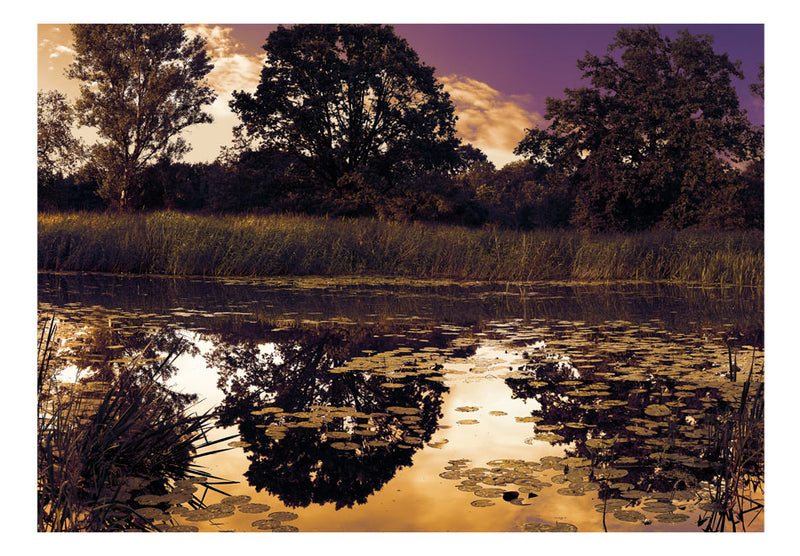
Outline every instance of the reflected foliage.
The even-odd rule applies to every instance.
[[[65,369],[69,364],[76,369],[75,377],[79,383],[110,383],[124,375],[131,384],[140,387],[146,383],[152,383],[151,388],[157,390],[161,398],[160,403],[169,403],[178,414],[190,403],[196,401],[197,395],[177,393],[161,385],[173,376],[178,370],[174,363],[174,355],[179,354],[197,355],[198,351],[194,344],[171,328],[152,329],[148,327],[133,327],[115,322],[110,318],[91,321],[85,326],[80,326],[72,330],[74,335],[64,342],[58,351],[58,357],[53,361],[54,369]],[[135,364],[136,373],[130,373],[128,368]]]
[[[564,464],[564,483],[570,482],[563,495],[579,495],[588,489],[586,481],[599,484],[601,500],[621,499],[626,505],[609,507],[628,511],[643,505],[642,499],[654,499],[653,503],[685,505],[692,501],[709,514],[701,517],[697,525],[708,530],[744,529],[763,510],[764,442],[763,415],[763,364],[759,365],[757,352],[763,345],[763,332],[725,331],[717,341],[716,356],[699,341],[684,339],[669,349],[653,334],[648,349],[637,349],[618,340],[619,326],[596,327],[593,334],[603,336],[613,348],[599,350],[597,337],[562,339],[562,345],[572,356],[538,350],[526,354],[529,360],[506,380],[516,398],[535,400],[541,407],[532,414],[537,422],[533,439],[564,446],[568,456],[584,463],[570,474],[570,464]],[[727,350],[728,366],[713,362]],[[679,506],[669,506],[665,513],[673,512]],[[646,519],[642,514],[632,521]]]
[[[457,325],[470,326],[492,320],[541,319],[580,321],[595,324],[610,320],[643,321],[658,320],[659,326],[672,330],[698,332],[701,326],[728,321],[742,328],[763,320],[763,288],[730,288],[692,287],[670,284],[630,284],[614,283],[599,285],[558,283],[518,285],[459,284],[425,285],[402,282],[328,280],[230,279],[172,278],[90,274],[62,274],[38,273],[39,303],[82,319],[93,318],[92,307],[98,305],[123,312],[146,314],[136,322],[160,329],[168,321],[187,328],[200,327],[216,333],[228,330],[236,334],[261,333],[264,324],[277,319],[301,321],[305,319],[354,321],[366,324],[387,317],[451,323]]]
[[[211,444],[205,437],[211,422],[210,415],[188,415],[187,408],[192,396],[179,395],[165,387],[159,380],[171,374],[175,352],[169,352],[159,365],[138,367],[130,362],[122,365],[105,361],[87,374],[85,380],[73,383],[59,382],[58,371],[64,369],[65,348],[59,348],[55,333],[55,320],[43,324],[39,347],[38,392],[38,530],[46,531],[156,530],[154,522],[157,514],[164,523],[171,518],[163,511],[187,503],[199,503],[192,493],[198,488],[187,483],[187,477],[193,476],[201,483],[212,477],[194,462],[198,449]],[[81,347],[72,363],[80,365],[82,359],[92,364],[92,341]],[[147,496],[161,496],[161,509],[143,508]],[[105,338],[108,331],[102,329],[88,336],[93,339]]]
[[[364,503],[370,495],[391,479],[399,468],[410,464],[413,453],[431,438],[441,414],[442,396],[448,390],[439,380],[439,354],[444,353],[445,336],[435,335],[416,340],[410,332],[391,325],[372,327],[321,327],[310,329],[293,328],[283,332],[279,340],[265,348],[253,343],[219,345],[208,357],[208,362],[219,369],[219,386],[226,395],[220,412],[220,423],[228,425],[237,424],[251,463],[246,475],[251,485],[277,495],[286,505],[294,507],[335,502],[337,508]],[[415,351],[423,345],[427,351]]]

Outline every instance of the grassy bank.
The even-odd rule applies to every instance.
[[[68,213],[38,215],[38,262],[40,270],[212,276],[349,275],[376,275],[506,281],[567,280],[591,281],[616,280],[674,281],[713,284],[763,285],[763,232],[651,232],[639,234],[592,236],[570,231],[521,231],[478,229],[420,223],[385,222],[368,219],[350,220],[297,216],[204,216],[167,212],[145,214]]]

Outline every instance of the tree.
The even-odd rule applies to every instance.
[[[757,77],[758,81],[755,83],[750,84],[750,89],[753,94],[764,100],[764,64],[762,63],[759,68],[759,72]]]
[[[75,114],[65,95],[57,91],[47,91],[39,90],[37,97],[37,201],[40,209],[62,208],[75,189],[72,176],[85,156],[85,148],[82,142],[73,135],[72,128],[75,121]]]
[[[91,25],[72,25],[75,59],[68,69],[68,77],[82,80],[81,95],[76,105],[79,124],[96,128],[101,140],[93,149],[93,157],[104,173],[100,194],[113,204],[123,208],[129,207],[131,198],[140,185],[139,176],[143,168],[160,160],[177,160],[191,148],[178,134],[188,126],[213,121],[201,108],[215,99],[214,91],[202,81],[212,68],[205,50],[205,40],[200,37],[188,38],[181,25],[139,24]]]
[[[366,186],[385,194],[402,179],[461,163],[458,153],[459,142],[455,137],[454,109],[448,95],[434,77],[433,69],[423,64],[405,40],[395,35],[392,27],[377,25],[297,25],[291,28],[281,27],[270,34],[265,45],[266,61],[255,93],[236,91],[231,106],[242,121],[241,129],[262,148],[277,149],[291,154],[303,163],[336,194],[351,193]]]
[[[566,90],[564,99],[548,98],[545,117],[551,121],[546,129],[529,129],[514,153],[528,157],[541,175],[554,183],[568,183],[576,195],[572,218],[577,225],[594,230],[635,230],[657,226],[684,227],[698,224],[711,192],[726,187],[739,176],[735,165],[751,158],[757,149],[759,133],[749,123],[730,80],[743,77],[739,63],[712,51],[713,37],[680,32],[674,40],[661,35],[658,27],[621,28],[603,58],[587,53],[577,64],[590,86]]]
[[[39,90],[37,97],[37,161],[39,173],[52,175],[67,174],[74,170],[81,158],[83,150],[82,142],[75,138],[72,132],[72,127],[75,121],[75,114],[65,95],[57,91],[45,91]]]

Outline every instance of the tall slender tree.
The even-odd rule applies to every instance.
[[[76,104],[79,125],[96,127],[100,140],[92,149],[93,159],[104,174],[99,193],[110,203],[121,208],[130,208],[131,200],[140,184],[139,176],[143,168],[160,160],[177,160],[191,148],[179,133],[188,126],[212,121],[211,116],[203,111],[203,106],[212,103],[216,96],[204,80],[212,67],[205,49],[206,41],[200,37],[189,37],[180,24],[84,24],[72,26],[75,58],[67,72],[69,77],[82,80],[81,95]]]

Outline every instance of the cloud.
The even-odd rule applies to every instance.
[[[207,41],[206,49],[214,67],[207,77],[208,82],[215,90],[226,106],[234,90],[254,90],[260,79],[260,74],[264,59],[264,55],[249,55],[244,53],[245,47],[232,36],[232,28],[220,26],[196,25],[185,26],[188,35],[199,35]]]
[[[489,159],[500,167],[518,158],[513,155],[513,150],[524,136],[526,128],[533,128],[545,123],[543,117],[539,113],[526,108],[534,101],[530,95],[510,95],[502,93],[487,84],[465,76],[451,75],[439,78],[452,100],[458,117],[456,130],[459,137],[484,151]]]
[[[56,58],[62,55],[66,54],[71,56],[75,54],[74,49],[63,45],[57,45],[50,50],[49,58]]]

